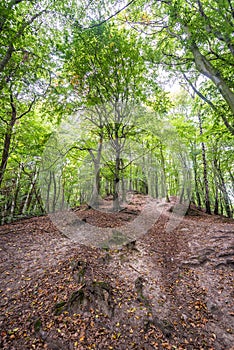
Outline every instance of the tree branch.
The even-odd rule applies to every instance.
[[[86,30],[94,28],[100,26],[116,16],[130,6],[135,0],[132,0],[128,3],[122,8],[102,21],[98,23],[88,27],[82,29]]]
[[[195,63],[198,70],[201,73],[210,79],[215,85],[220,92],[233,114],[234,116],[234,94],[225,81],[218,70],[214,67],[200,51],[197,45],[196,45],[194,41],[190,46],[191,51],[194,57]]]
[[[14,51],[14,49],[13,42],[14,42],[16,38],[20,38],[23,34],[25,29],[31,24],[32,24],[34,20],[41,16],[44,13],[48,11],[45,9],[36,14],[28,21],[22,24],[20,28],[12,40],[12,41],[9,45],[7,51],[5,55],[2,59],[0,63],[0,72],[2,72],[10,60]]]
[[[36,99],[35,95],[29,106],[29,108],[18,117],[16,118],[17,120],[21,118],[25,115],[29,113],[31,111],[32,107],[34,104],[36,100]]]
[[[221,118],[222,118],[225,125],[230,132],[234,135],[234,128],[231,126],[226,117],[223,113],[219,113],[219,112],[216,106],[209,100],[199,91],[196,88],[192,83],[186,76],[184,73],[182,73],[184,78],[189,84],[190,86],[197,95],[205,102],[210,105],[212,109],[220,114],[221,114]]]

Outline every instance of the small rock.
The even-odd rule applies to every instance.
[[[209,312],[213,313],[217,311],[218,311],[219,308],[218,308],[217,304],[216,304],[213,302],[209,300],[207,302],[207,308]]]

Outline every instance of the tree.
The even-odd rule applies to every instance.
[[[132,123],[134,118],[131,109],[134,110],[134,105],[145,98],[145,88],[143,84],[147,81],[143,76],[146,72],[146,68],[140,50],[140,45],[135,35],[131,35],[125,28],[117,29],[113,24],[107,24],[94,28],[86,32],[74,31],[73,48],[73,52],[67,65],[67,71],[71,78],[71,83],[74,87],[77,96],[76,98],[80,104],[85,104],[87,109],[93,113],[88,113],[87,119],[98,128],[100,137],[99,144],[101,147],[103,137],[106,137],[112,146],[115,156],[113,172],[113,202],[115,210],[119,210],[118,186],[120,181],[121,163],[121,153],[125,145],[126,139],[131,132],[133,127]],[[95,165],[96,181],[99,177],[99,168],[101,152],[100,146],[97,152],[97,156],[91,155]],[[96,192],[95,196],[97,196],[97,190],[100,186],[96,183]]]
[[[192,164],[194,182],[192,200],[197,204],[199,208],[205,207],[207,213],[224,214],[230,217],[232,198],[232,182],[230,174],[230,167],[233,162],[230,162],[231,150],[233,147],[233,138],[220,120],[214,118],[213,110],[206,104],[201,102],[194,94],[191,96],[184,91],[180,91],[173,98],[174,106],[171,112],[173,116],[172,122],[181,138],[187,146]]]
[[[195,202],[209,212],[221,213],[231,217],[233,206],[231,189],[233,185],[232,153],[234,128],[233,121],[233,6],[229,0],[178,0],[145,2],[145,0],[119,2],[115,9],[110,8],[115,1],[104,0],[98,3],[82,0],[77,7],[77,1],[48,1],[4,0],[0,6],[0,95],[0,204],[3,223],[19,215],[44,212],[41,195],[47,194],[45,206],[50,212],[68,206],[74,206],[90,199],[90,205],[97,206],[105,194],[113,194],[113,210],[119,210],[127,188],[157,197],[179,196],[182,203],[190,197],[190,189]],[[72,137],[66,134],[67,140],[53,139],[46,149],[54,149],[44,164],[47,170],[41,190],[38,185],[38,168],[45,144],[56,123],[63,127],[73,113],[82,111]],[[165,70],[169,79],[176,75],[184,87],[183,93],[171,102],[168,94],[162,90]],[[193,170],[193,181],[189,176]],[[64,128],[61,132],[62,136],[66,133]],[[55,158],[60,158],[56,164]]]
[[[129,15],[128,22],[143,27],[143,31],[150,32],[149,43],[153,43],[153,47],[149,49],[149,59],[156,63],[163,63],[164,67],[176,72],[189,73],[193,76],[194,72],[198,72],[211,81],[215,87],[217,93],[221,95],[223,100],[223,106],[220,115],[229,131],[234,134],[233,122],[234,108],[233,76],[234,56],[234,49],[232,37],[234,22],[233,7],[230,1],[226,0],[212,0],[208,2],[204,0],[174,0],[170,1],[158,1],[148,5],[143,1],[141,13],[139,10],[139,3],[135,13]]]
[[[48,65],[49,42],[45,35],[45,27],[41,26],[45,19],[43,16],[47,11],[47,7],[45,3],[41,2],[41,7],[34,4],[35,3],[22,1],[1,2],[1,12],[2,16],[0,22],[1,41],[0,58],[0,90],[2,103],[1,104],[1,119],[4,125],[3,142],[0,146],[1,150],[0,173],[0,188],[2,183],[8,160],[11,149],[12,136],[16,124],[24,116],[32,111],[36,103],[45,93],[50,83],[51,73],[50,69]]]
[[[39,214],[44,212],[43,204],[40,197],[40,191],[37,185],[38,174],[42,152],[45,144],[51,132],[49,124],[44,122],[36,109],[32,109],[29,113],[25,114],[23,118],[18,119],[15,124],[11,140],[11,146],[7,166],[0,191],[0,214],[2,223],[10,221],[23,216]],[[21,104],[16,106],[20,108]]]

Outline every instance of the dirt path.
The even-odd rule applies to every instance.
[[[1,296],[0,301],[1,349],[115,349],[191,349],[224,350],[233,348],[233,309],[234,291],[233,286],[234,244],[233,240],[234,224],[233,220],[207,215],[196,211],[185,217],[173,231],[166,229],[170,215],[169,206],[166,205],[160,218],[148,232],[131,244],[118,249],[103,250],[79,245],[62,236],[47,217],[36,218],[0,227],[1,248]],[[105,281],[111,287],[111,291],[97,293],[97,298],[102,298],[99,306],[92,300],[78,307],[76,312],[65,311],[56,315],[54,307],[61,302],[66,303],[77,289],[87,292],[86,286],[90,287],[93,282]],[[86,219],[103,227],[114,226],[114,217],[91,210],[85,212]],[[127,220],[131,219],[131,214],[122,213],[116,217],[116,225]],[[77,273],[76,268],[85,263],[86,268]]]

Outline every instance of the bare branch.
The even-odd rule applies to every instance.
[[[29,106],[29,108],[18,117],[16,118],[17,120],[21,118],[25,115],[29,113],[31,110],[36,100],[36,96],[35,95]]]
[[[102,21],[98,23],[88,27],[82,29],[86,30],[91,29],[95,27],[101,26],[103,24],[107,22],[111,19],[115,17],[120,13],[130,6],[135,0],[131,0],[131,1],[124,6],[124,7],[117,11],[113,14],[108,17]]]

